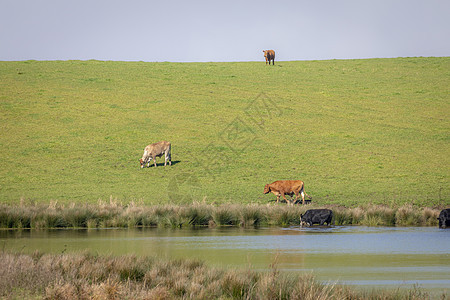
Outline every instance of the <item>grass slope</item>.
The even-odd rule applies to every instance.
[[[166,63],[75,61],[48,61],[0,62],[0,113],[2,132],[0,139],[0,202],[15,203],[22,198],[40,202],[55,200],[66,202],[94,202],[112,197],[121,201],[141,201],[146,204],[166,203],[181,204],[204,200],[209,203],[266,203],[275,196],[262,194],[264,184],[283,179],[300,179],[306,182],[306,190],[317,203],[351,205],[371,203],[394,206],[409,203],[425,206],[444,206],[450,203],[449,167],[450,57],[438,58],[414,58],[282,62],[270,67],[261,62],[211,63]],[[146,145],[161,140],[172,141],[173,166],[139,169],[138,161]]]

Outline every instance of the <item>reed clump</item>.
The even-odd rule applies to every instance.
[[[163,205],[149,206],[133,202],[124,204],[110,199],[109,203],[100,201],[96,204],[77,205],[73,204],[60,204],[52,201],[49,205],[39,204],[26,204],[12,205],[0,204],[0,228],[14,228],[18,229],[29,228],[35,229],[56,228],[101,228],[120,227],[124,228],[147,227],[167,227],[176,228],[202,226],[238,226],[242,227],[261,226],[299,226],[301,221],[301,215],[309,209],[318,208],[328,208],[333,210],[334,216],[333,221],[335,225],[397,226],[437,226],[440,209],[427,207],[423,208],[407,205],[396,207],[390,207],[382,205],[367,205],[355,207],[331,206],[319,206],[315,204],[290,206],[282,204],[272,205],[250,204],[245,205],[231,204],[215,205],[195,202],[190,205]]]
[[[31,254],[0,252],[0,298],[73,299],[356,299],[429,299],[430,295],[417,288],[405,291],[374,290],[368,291],[357,290],[338,284],[325,284],[318,281],[310,274],[290,274],[277,271],[276,264],[271,265],[271,270],[263,272],[247,269],[225,269],[213,268],[198,260],[164,259],[153,257],[139,257],[131,255],[119,256],[101,256],[88,253],[44,254],[38,252]]]

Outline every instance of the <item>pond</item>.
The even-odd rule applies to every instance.
[[[313,272],[319,280],[331,283],[337,282],[359,287],[370,288],[402,287],[411,288],[414,284],[432,293],[450,288],[450,230],[426,227],[383,227],[337,226],[333,227],[299,228],[300,227],[244,229],[238,228],[163,229],[159,228],[130,229],[48,230],[0,230],[0,245],[1,249],[29,252],[36,250],[55,253],[89,250],[90,252],[102,254],[130,254],[167,257],[172,258],[197,258],[215,266],[226,267],[248,267],[258,270],[268,270],[271,264],[276,263],[278,269],[290,272]]]

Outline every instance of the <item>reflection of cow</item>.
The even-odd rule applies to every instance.
[[[141,167],[142,169],[147,162],[147,167],[151,166],[150,165],[151,160],[153,159],[155,168],[157,166],[156,163],[156,157],[161,157],[164,153],[165,157],[165,161],[164,166],[166,166],[167,162],[168,161],[169,161],[169,165],[171,165],[171,146],[170,142],[165,141],[161,141],[161,142],[154,143],[149,145],[145,147],[143,156],[140,160]]]
[[[444,229],[448,227],[450,228],[450,208],[448,209],[443,209],[440,213],[439,218],[438,216],[439,224],[439,228],[440,228]]]
[[[326,222],[328,226],[332,223],[331,222],[333,215],[332,210],[326,209],[310,209],[312,210],[307,210],[305,214],[301,216],[301,226],[305,225],[310,226],[314,224],[324,225]]]
[[[263,50],[265,59],[266,59],[266,66],[268,62],[270,66],[270,61],[272,61],[272,63],[274,66],[275,52],[274,50]]]
[[[309,199],[313,199],[304,191],[304,185],[303,181],[299,180],[285,180],[281,181],[276,181],[270,184],[266,184],[264,190],[264,194],[271,192],[277,196],[277,204],[279,201],[281,195],[285,201],[289,204],[295,204],[299,198],[299,194],[301,194],[302,200],[302,204],[305,204],[305,194]],[[295,193],[296,197],[293,202],[288,201],[285,195],[293,196]]]

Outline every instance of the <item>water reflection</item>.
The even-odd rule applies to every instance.
[[[266,269],[276,260],[279,269],[292,272],[314,272],[320,280],[333,282],[337,280],[359,286],[403,286],[417,283],[422,287],[432,290],[442,290],[450,286],[450,230],[442,230],[435,228],[394,228],[337,226],[339,227],[289,228],[270,228],[250,229],[234,228],[165,229],[157,228],[135,229],[43,230],[0,231],[0,247],[28,252],[36,250],[56,253],[88,250],[95,253],[108,254],[131,254],[180,258],[184,257],[197,258],[218,266],[245,267],[250,266],[255,269]]]

